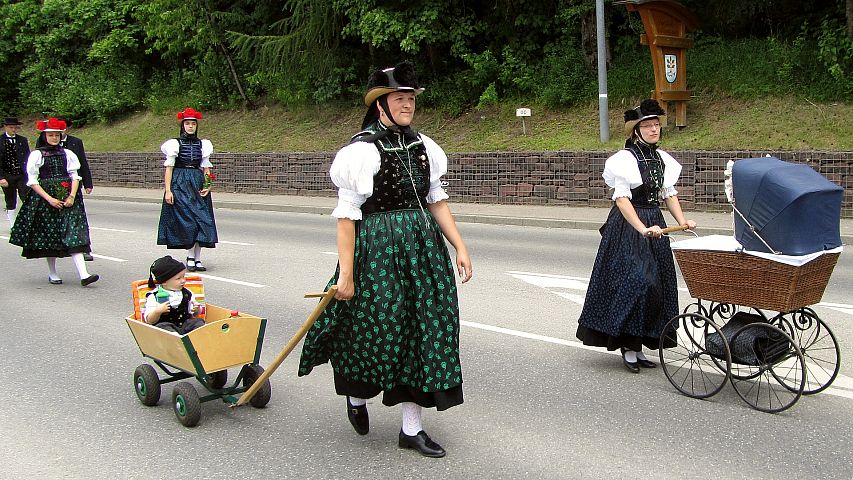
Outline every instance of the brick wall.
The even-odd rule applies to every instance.
[[[447,190],[454,202],[517,204],[540,204],[590,206],[605,206],[610,202],[606,185],[601,177],[605,160],[612,152],[556,152],[502,152],[450,154]],[[730,159],[753,158],[769,153],[783,160],[808,164],[832,181],[846,189],[842,208],[844,217],[853,217],[853,152],[688,151],[672,151],[673,156],[683,165],[683,171],[677,188],[683,208],[707,211],[722,210],[727,206],[723,186],[723,169]],[[336,191],[328,176],[328,170],[334,153],[215,153],[212,159],[218,179],[216,188],[223,191],[252,193],[315,196],[334,196]],[[163,179],[162,155],[158,153],[90,153],[88,157],[95,184],[144,188],[161,188]]]

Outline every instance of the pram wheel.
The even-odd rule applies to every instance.
[[[256,408],[263,408],[267,405],[271,398],[271,385],[268,378],[261,387],[249,401],[250,405]],[[254,384],[260,376],[265,372],[262,366],[251,364],[243,366],[243,385],[247,389]]]
[[[719,327],[706,317],[695,313],[684,313],[670,319],[663,331],[659,353],[660,363],[667,378],[678,391],[693,398],[708,398],[720,391],[726,383],[731,362],[731,356],[728,344],[723,337]],[[717,344],[708,343],[709,337],[723,339]],[[664,348],[665,343],[676,342],[674,347]]]
[[[141,403],[146,406],[155,406],[159,401],[161,393],[161,385],[160,380],[154,368],[147,364],[142,364],[137,367],[134,373],[133,379],[135,391]]]
[[[837,376],[840,368],[840,351],[838,343],[833,333],[826,323],[822,321],[811,308],[804,308],[787,314],[779,314],[770,322],[785,331],[799,346],[805,362],[805,376],[806,382],[802,394],[807,395],[819,393],[831,385]]]
[[[172,394],[172,403],[175,414],[178,420],[186,427],[193,427],[197,425],[200,420],[201,414],[201,404],[199,395],[193,386],[187,382],[180,382],[174,388]]]
[[[762,322],[748,323],[733,333],[730,342],[732,354],[732,361],[737,367],[740,375],[729,377],[737,394],[752,407],[758,410],[770,413],[776,413],[786,410],[796,403],[802,394],[805,383],[805,364],[799,348],[789,335],[775,326]]]

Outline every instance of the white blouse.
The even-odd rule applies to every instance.
[[[28,158],[26,168],[28,179],[27,186],[39,184],[39,169],[43,166],[44,162],[41,150],[36,149],[31,152]],[[66,163],[67,171],[71,178],[79,181],[83,179],[77,173],[80,167],[80,162],[75,153],[67,149],[64,149],[67,159]]]
[[[360,207],[373,193],[373,177],[379,172],[381,160],[379,151],[373,143],[362,142],[356,141],[342,148],[336,155],[330,169],[330,176],[332,181],[338,188],[339,201],[331,216],[337,218],[348,218],[352,220],[362,220],[362,213]],[[426,201],[431,204],[449,198],[442,186],[440,178],[447,173],[448,160],[445,151],[430,138],[423,134],[419,134],[425,147],[430,166],[429,190]]]
[[[168,140],[161,145],[161,151],[165,156],[164,166],[167,167],[174,166],[180,147],[177,139],[172,138]],[[202,161],[200,165],[201,168],[211,168],[212,166],[209,160],[210,155],[213,153],[213,146],[209,139],[201,139],[202,155]]]
[[[614,189],[612,200],[622,197],[632,198],[631,189],[638,187],[643,183],[636,157],[628,149],[622,149],[606,160],[603,177],[607,185]],[[664,163],[664,172],[663,187],[659,197],[663,199],[677,195],[678,193],[674,186],[680,175],[682,167],[669,153],[659,149],[657,151]]]

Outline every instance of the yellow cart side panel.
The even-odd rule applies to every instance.
[[[258,317],[241,313],[239,317],[216,320],[187,334],[206,373],[214,372],[235,366],[253,363],[256,353],[261,326],[263,320]],[[208,312],[208,321],[212,320],[209,310]]]
[[[194,375],[196,371],[183,343],[180,335],[136,320],[131,315],[125,319],[143,355],[173,366]]]

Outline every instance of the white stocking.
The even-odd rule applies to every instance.
[[[405,435],[412,436],[417,435],[422,429],[422,407],[416,403],[410,402],[401,402],[402,424],[402,430]]]
[[[644,355],[642,351],[637,351],[636,354],[638,360],[647,360],[646,356]]]
[[[194,257],[196,261],[200,261],[201,259],[201,254],[202,248],[197,242],[194,246]]]
[[[354,397],[348,397],[349,403],[354,407],[356,407],[366,405],[366,399]]]
[[[623,354],[624,359],[629,362],[634,363],[637,361],[637,352],[630,350],[625,350]]]
[[[195,259],[194,254],[194,248],[190,247],[192,248],[187,249],[186,253],[186,257],[193,260]]]
[[[73,262],[78,272],[78,274],[81,280],[89,277],[90,275],[87,270],[84,258],[82,253],[72,253],[71,256]]]
[[[56,268],[56,257],[46,257],[47,262],[49,270],[49,278],[53,280],[59,280],[60,278],[58,275]]]

